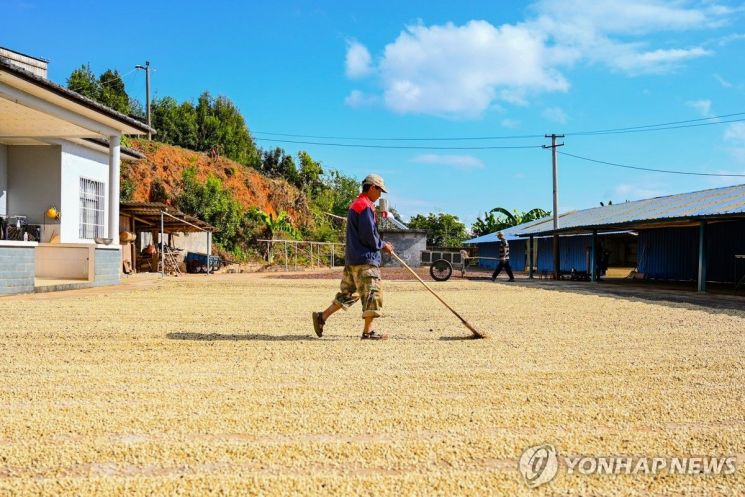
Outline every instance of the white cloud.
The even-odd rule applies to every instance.
[[[428,113],[474,117],[484,111],[495,98],[513,102],[520,102],[528,91],[566,91],[569,86],[565,78],[551,66],[549,53],[541,34],[520,26],[506,25],[496,27],[485,21],[471,21],[462,26],[448,24],[428,27],[421,24],[407,27],[394,42],[385,47],[379,69],[384,89],[385,103],[389,108],[402,113]]]
[[[371,55],[365,47],[356,43],[350,44],[347,53],[347,73],[352,77],[375,73],[382,90],[382,101],[387,108],[400,113],[413,113],[472,118],[494,108],[496,102],[525,106],[536,94],[569,91],[570,83],[565,73],[578,63],[601,65],[611,70],[629,75],[666,73],[690,60],[711,55],[711,51],[700,46],[675,46],[675,40],[666,40],[658,35],[665,33],[716,28],[733,16],[733,9],[687,0],[664,2],[660,0],[539,0],[529,8],[530,18],[513,24],[494,25],[484,20],[472,20],[462,25],[450,23],[428,26],[421,23],[408,26],[384,48],[377,65],[373,68]]]
[[[725,46],[738,41],[745,40],[745,34],[741,33],[733,33],[728,35],[721,38],[718,42],[720,46]]]
[[[745,142],[745,122],[735,122],[728,125],[724,132],[724,139],[729,141],[740,142]]]
[[[482,161],[476,157],[468,155],[451,155],[429,154],[423,154],[413,158],[412,161],[418,163],[424,164],[441,165],[452,167],[459,169],[481,169],[485,167]]]
[[[378,96],[367,94],[361,91],[357,90],[352,90],[345,98],[345,105],[356,108],[375,104],[378,100]]]
[[[687,101],[686,105],[696,110],[701,116],[706,117],[711,117],[711,101],[707,99],[702,99],[700,100]]]
[[[546,108],[542,113],[543,117],[551,121],[561,124],[566,124],[568,119],[566,114],[561,108],[557,107]]]
[[[520,127],[520,122],[516,120],[508,118],[505,118],[501,120],[501,126],[508,128],[514,129]]]
[[[735,84],[723,78],[723,77],[718,74],[714,74],[713,76],[720,84],[723,88],[734,89],[743,89],[743,85],[741,84]]]
[[[366,76],[373,72],[372,63],[372,58],[367,48],[358,42],[354,41],[347,41],[346,66],[346,75],[350,78],[358,78]]]

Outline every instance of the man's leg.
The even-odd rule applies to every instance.
[[[509,277],[509,281],[513,281],[514,279],[514,277],[511,266],[509,261],[506,261],[504,266],[507,273]]]
[[[342,309],[342,306],[338,304],[338,303],[334,301],[324,310],[322,314],[322,318],[324,322],[333,314],[339,310]]]
[[[496,280],[497,276],[499,275],[501,271],[504,266],[504,262],[500,260],[495,270],[492,275],[491,279],[494,280]]]
[[[356,275],[356,284],[360,294],[363,311],[362,315],[364,322],[362,339],[385,339],[389,337],[382,333],[376,332],[373,328],[373,320],[381,315],[382,305],[382,294],[380,284],[381,280],[380,275],[380,268],[373,266],[361,267]]]
[[[355,293],[357,290],[351,268],[345,265],[343,276],[340,285],[340,290],[337,294],[333,302],[322,312],[313,312],[312,316],[314,328],[317,336],[321,337],[323,333],[323,328],[327,319],[336,312],[341,309],[346,309],[353,304],[359,299],[358,295]]]

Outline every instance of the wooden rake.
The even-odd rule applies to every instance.
[[[398,255],[391,251],[391,255],[404,267],[433,295],[449,310],[470,330],[475,338],[485,338],[486,336],[478,330],[449,305],[425,282],[420,278],[418,274],[405,263]]]

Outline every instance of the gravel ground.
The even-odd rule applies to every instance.
[[[161,280],[123,290],[3,298],[0,354],[0,495],[413,495],[742,496],[745,489],[745,311],[713,311],[700,307],[460,280],[435,285],[444,298],[491,338],[471,341],[467,330],[415,282],[385,282],[386,316],[377,322],[393,339],[375,343],[359,341],[359,309],[334,315],[320,341],[310,331],[310,311],[327,306],[339,283],[331,280],[284,280],[243,275]],[[738,456],[736,473],[729,475],[570,475],[562,462],[555,480],[531,490],[516,468],[523,449],[540,444],[553,444],[560,455],[691,456]]]

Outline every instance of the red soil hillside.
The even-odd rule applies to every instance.
[[[255,170],[223,157],[211,157],[206,154],[161,143],[141,140],[130,140],[129,146],[145,155],[144,159],[133,161],[125,161],[122,165],[122,178],[131,180],[135,187],[133,201],[151,201],[151,187],[156,178],[162,183],[169,198],[177,192],[185,167],[196,167],[198,180],[205,181],[210,174],[217,176],[244,208],[256,207],[269,213],[276,214],[281,211],[287,211],[296,225],[305,225],[311,221],[311,216],[304,194],[285,180],[268,178]]]

